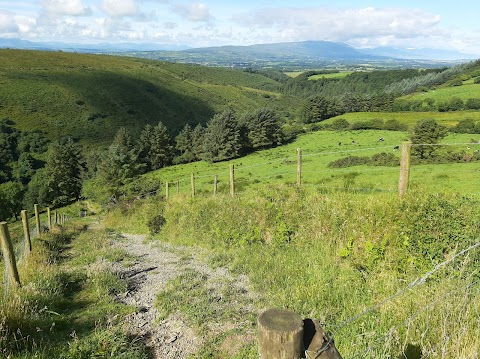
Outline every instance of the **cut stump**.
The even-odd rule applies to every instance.
[[[298,359],[303,357],[303,319],[297,314],[288,310],[280,309],[269,309],[260,314],[258,318],[258,326],[259,354],[261,359]]]

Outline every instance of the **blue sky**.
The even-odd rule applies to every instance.
[[[385,46],[404,48],[430,48],[455,50],[480,55],[480,2],[472,0],[422,0],[365,1],[359,0],[314,1],[310,0],[250,0],[236,1],[202,0],[198,1],[176,0],[0,0],[0,37],[18,38],[36,41],[53,41],[90,43],[107,42],[149,42],[196,47],[224,45],[247,45],[257,43],[265,43],[312,40],[322,40],[343,42],[358,48]]]

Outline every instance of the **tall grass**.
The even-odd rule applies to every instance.
[[[319,318],[334,336],[337,346],[344,357],[387,358],[418,353],[431,358],[452,357],[475,358],[480,349],[478,313],[480,309],[477,298],[479,251],[474,250],[441,268],[420,285],[407,286],[459,251],[480,240],[478,201],[454,194],[428,195],[416,191],[400,201],[395,194],[355,194],[341,192],[321,193],[299,192],[285,185],[247,193],[234,199],[224,196],[189,199],[172,198],[160,212],[166,219],[166,224],[160,233],[160,239],[178,244],[198,246],[207,248],[212,266],[227,266],[237,273],[248,274],[255,290],[265,295],[261,306],[290,308],[306,317]],[[357,314],[373,308],[357,318]]]
[[[13,359],[26,358],[48,359],[53,358],[148,358],[148,351],[139,343],[135,343],[125,334],[120,324],[125,315],[130,314],[134,309],[117,303],[113,298],[112,294],[126,291],[126,283],[108,270],[107,261],[120,262],[127,258],[124,253],[110,250],[111,235],[104,233],[80,233],[84,228],[84,224],[67,229],[56,227],[40,239],[35,239],[32,255],[19,263],[19,270],[22,287],[14,290],[1,287],[0,308],[0,357]]]

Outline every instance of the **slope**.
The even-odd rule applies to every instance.
[[[216,113],[228,106],[240,111],[263,106],[286,108],[286,101],[275,91],[279,83],[262,75],[226,69],[218,69],[137,59],[108,56],[52,52],[9,50],[0,50],[0,118],[11,118],[22,130],[43,129],[52,140],[68,135],[81,139],[85,143],[107,143],[121,125],[137,134],[146,123],[155,124],[161,120],[174,134],[187,123],[204,123]]]

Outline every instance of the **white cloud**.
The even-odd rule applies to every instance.
[[[74,16],[83,16],[92,14],[92,10],[84,5],[82,0],[43,0],[42,4],[47,13],[52,14]]]
[[[139,10],[137,4],[135,0],[103,0],[101,5],[101,9],[108,15],[112,17],[117,17],[136,16],[139,14]]]
[[[16,33],[19,29],[19,27],[14,18],[14,14],[10,13],[12,12],[0,10],[0,33]]]
[[[267,38],[277,41],[323,40],[349,42],[355,41],[360,42],[374,42],[380,38],[403,39],[437,35],[445,36],[446,32],[437,27],[440,21],[440,16],[415,9],[389,8],[368,8],[345,9],[323,7],[301,8],[290,7],[292,8],[265,8],[246,13],[234,15],[233,21],[242,26],[248,27],[258,33],[263,32]]]
[[[195,22],[209,22],[212,18],[208,6],[205,4],[197,2],[193,2],[189,4],[178,4],[173,6],[173,11],[182,17],[190,21]]]

